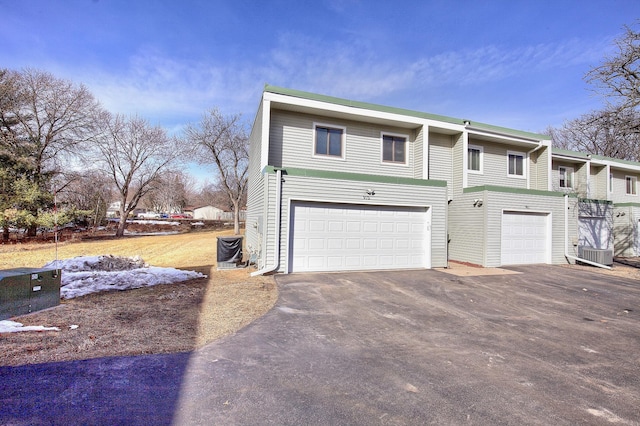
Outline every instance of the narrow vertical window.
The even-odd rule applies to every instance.
[[[559,177],[559,184],[560,188],[572,188],[572,180],[573,170],[572,168],[560,166],[558,169]]]
[[[637,177],[633,176],[626,176],[626,194],[629,195],[637,195]]]
[[[467,170],[473,172],[482,173],[482,157],[483,149],[481,146],[477,146],[469,145],[468,148],[467,166]]]
[[[508,175],[511,176],[524,177],[524,154],[520,153],[516,153],[510,152],[508,155]]]
[[[613,192],[613,173],[609,173],[609,192]]]

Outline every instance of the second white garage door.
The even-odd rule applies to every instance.
[[[501,255],[501,265],[533,264],[550,262],[549,251],[549,214],[537,213],[513,212],[505,211],[502,218]]]
[[[375,206],[299,202],[292,204],[289,261],[289,272],[316,271],[334,271],[423,268],[431,266],[427,263],[429,233],[427,208]]]

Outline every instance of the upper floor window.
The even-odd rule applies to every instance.
[[[382,137],[382,158],[383,162],[406,164],[406,137],[397,135],[383,134]]]
[[[573,188],[573,168],[561,166],[558,167],[559,179],[559,184],[560,188]]]
[[[484,148],[480,146],[470,145],[468,146],[467,169],[468,171],[473,172],[482,173],[483,171],[482,163],[483,149]]]
[[[525,158],[525,153],[512,152],[508,152],[508,176],[519,177],[525,177],[525,164],[524,160]]]
[[[637,195],[637,177],[633,176],[626,176],[625,181],[626,179],[626,194],[629,195]]]
[[[345,129],[340,127],[327,126],[317,124],[315,128],[314,155],[318,155],[344,158],[344,139]]]
[[[613,173],[609,173],[609,192],[613,192]]]

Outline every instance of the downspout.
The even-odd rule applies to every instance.
[[[568,232],[568,194],[564,194],[564,229],[565,233],[564,242],[565,252],[565,256],[569,261],[569,259],[594,266],[606,269],[611,270],[612,268],[606,265],[600,264],[599,263],[573,256],[568,253],[568,239],[569,241]]]
[[[527,153],[527,161],[529,161],[530,155],[532,153],[536,151],[541,148],[542,148],[543,144],[542,140],[538,141],[538,145],[529,151]],[[531,172],[530,167],[528,167],[527,170],[528,171],[527,176],[527,189],[532,189],[530,188]]]
[[[275,203],[276,207],[275,218],[275,249],[273,263],[272,265],[266,266],[262,269],[249,274],[252,276],[263,275],[267,273],[275,271],[279,267],[280,249],[280,226],[281,210],[282,188],[281,170],[276,170],[276,198]]]

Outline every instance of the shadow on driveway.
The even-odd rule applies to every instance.
[[[561,267],[544,265],[510,268],[523,274],[494,276],[459,277],[432,270],[276,276],[281,296],[275,308],[250,326],[194,353],[94,360],[61,364],[1,368],[0,422],[19,424],[58,423],[143,424],[428,424],[637,424],[640,417],[640,283]]]

